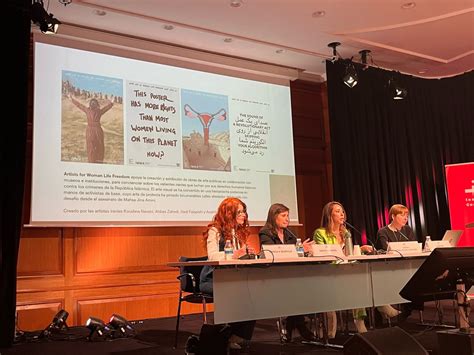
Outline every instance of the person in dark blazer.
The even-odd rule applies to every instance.
[[[407,225],[408,221],[409,209],[405,206],[401,204],[393,204],[389,211],[390,220],[391,222],[377,231],[376,244],[377,248],[387,251],[389,241],[390,242],[416,241],[417,239],[411,227]],[[403,321],[410,316],[413,310],[423,310],[424,306],[423,302],[410,302],[401,304],[401,313],[399,317],[399,321]]]
[[[266,223],[259,232],[260,244],[264,250],[264,245],[275,244],[296,244],[297,238],[295,234],[288,229],[289,221],[289,208],[282,204],[277,203],[270,206]],[[281,332],[281,342],[291,342],[293,330],[296,328],[304,339],[310,341],[315,340],[313,335],[307,327],[306,327],[304,315],[287,316],[285,324],[286,332]],[[311,250],[311,246],[314,242],[306,240],[302,243],[306,253]]]
[[[376,240],[376,245],[378,249],[387,250],[389,242],[411,241],[415,241],[417,240],[411,227],[407,225],[408,219],[408,215],[409,209],[405,206],[400,204],[396,204],[390,207],[389,214],[391,222],[386,226],[383,227],[378,230]]]

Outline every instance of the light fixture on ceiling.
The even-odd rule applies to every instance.
[[[58,332],[65,327],[67,330],[68,328],[66,321],[69,315],[69,313],[63,309],[61,309],[53,318],[53,319],[49,325],[40,333],[40,337],[46,337],[50,335],[50,334],[54,332]]]
[[[400,85],[398,81],[393,77],[392,76],[389,80],[388,85],[389,93],[393,100],[402,100],[406,98],[408,93],[407,89]]]
[[[333,55],[331,59],[329,60],[333,62],[340,58],[340,55],[337,51],[337,47],[341,45],[341,43],[339,42],[332,42],[327,45],[327,46],[333,49],[332,54]]]
[[[233,39],[229,37],[225,38],[222,40],[226,43],[230,43],[233,42]]]
[[[403,4],[402,3],[401,8],[406,10],[415,8],[416,6],[416,2],[408,2]]]
[[[93,335],[96,333],[101,337],[103,336],[110,330],[101,319],[93,317],[89,317],[87,321],[86,322],[86,326],[90,331],[89,335],[87,337],[89,341],[91,340]]]
[[[166,30],[170,31],[174,29],[174,26],[170,24],[165,24],[167,25],[163,25],[163,28]]]
[[[55,18],[54,18],[53,14],[48,14],[44,7],[42,0],[33,0],[32,4],[31,13],[31,21],[39,26],[42,33],[49,34],[53,34],[57,33],[57,31],[61,22]]]
[[[64,4],[62,5],[66,6],[72,3],[72,0],[58,0],[60,4]]]
[[[241,7],[243,3],[243,1],[241,0],[231,0],[230,2],[230,6],[236,8]]]
[[[344,84],[350,88],[351,88],[355,87],[358,83],[359,78],[356,70],[351,60],[348,60],[348,63],[346,63],[346,70],[343,79]]]
[[[106,11],[98,9],[96,9],[95,11],[94,9],[94,14],[98,16],[104,16],[108,13]]]
[[[327,14],[326,13],[324,10],[319,10],[321,11],[316,11],[312,13],[312,17],[314,18],[318,18],[323,17]]]
[[[125,335],[127,334],[127,330],[133,332],[134,330],[128,321],[123,317],[117,314],[113,314],[110,318],[109,323],[109,328],[110,328],[114,331],[118,331],[121,335]]]
[[[280,54],[284,53],[284,50],[282,49],[278,49],[274,51],[276,52],[274,53]]]

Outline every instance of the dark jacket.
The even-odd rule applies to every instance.
[[[288,229],[284,229],[284,243],[282,243],[280,239],[276,233],[273,233],[271,229],[266,227],[264,227],[259,231],[259,235],[260,243],[261,245],[268,244],[296,244],[296,236],[289,231]]]
[[[412,241],[416,241],[417,240],[411,227],[407,225],[404,225],[399,232],[392,231],[388,226],[382,228],[377,232],[376,245],[377,249],[387,250],[389,242]]]

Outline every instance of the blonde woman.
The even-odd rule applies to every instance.
[[[344,223],[346,219],[346,213],[341,203],[334,201],[325,204],[322,212],[321,227],[315,230],[313,237],[316,244],[339,244],[344,249],[344,240],[350,233],[345,227]],[[367,315],[365,309],[353,309],[353,316],[356,328],[359,333],[367,332],[366,326],[364,321]],[[336,312],[327,312],[328,322],[328,334],[329,338],[334,338],[336,334],[337,324]],[[361,251],[366,252],[370,252],[372,247],[365,245],[361,247]]]

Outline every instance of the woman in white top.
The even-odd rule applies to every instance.
[[[247,253],[247,241],[250,233],[247,213],[245,203],[237,198],[230,197],[222,201],[212,221],[208,226],[207,230],[203,234],[203,238],[206,245],[207,254],[209,260],[225,260],[224,247],[227,240],[231,241],[233,248],[233,258],[237,259]]]
[[[209,260],[225,260],[224,246],[229,240],[233,247],[233,258],[237,259],[248,252],[247,243],[250,233],[247,213],[245,203],[237,198],[230,197],[223,200],[219,206],[213,220],[208,226],[207,230],[203,234],[203,239],[205,243],[208,257]],[[255,321],[246,321],[228,324],[232,327],[232,336],[230,339],[230,347],[234,349],[240,349],[242,345],[248,343],[252,337]],[[200,289],[203,293],[213,294],[213,267],[205,266],[202,271],[200,277]]]

